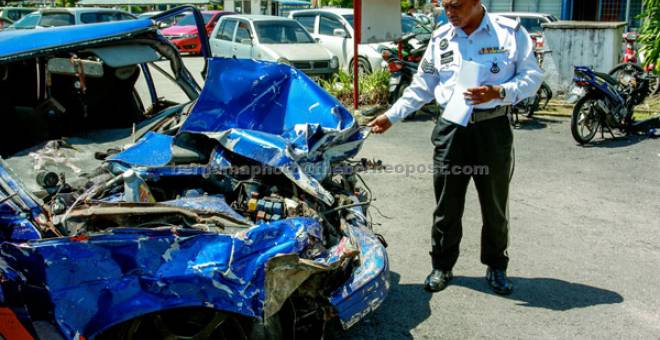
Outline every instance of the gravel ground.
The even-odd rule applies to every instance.
[[[660,153],[660,141],[641,138],[601,141],[586,147],[578,147],[572,139],[568,119],[553,117],[524,121],[521,127],[515,130],[516,168],[511,188],[511,237],[509,274],[515,285],[514,293],[506,298],[492,294],[483,278],[485,267],[479,262],[480,212],[474,185],[470,185],[463,222],[464,232],[459,261],[454,269],[455,278],[445,291],[434,294],[424,292],[422,283],[430,268],[430,222],[434,203],[431,173],[395,174],[372,173],[365,176],[377,198],[375,205],[388,219],[372,210],[378,231],[388,240],[391,269],[391,288],[389,296],[380,308],[343,335],[348,339],[465,338],[627,338],[660,339]],[[382,160],[387,165],[410,165],[431,164],[432,149],[430,139],[433,121],[423,116],[411,122],[400,123],[383,136],[371,136],[359,157]],[[196,77],[201,69],[201,58],[186,58],[186,63]]]

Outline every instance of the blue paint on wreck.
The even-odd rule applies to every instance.
[[[174,137],[152,132],[148,132],[145,136],[140,139],[135,145],[109,158],[110,161],[119,161],[135,167],[150,167],[163,166],[170,162],[172,155],[171,145]]]
[[[6,58],[13,58],[23,55],[29,55],[33,53],[45,53],[50,49],[63,48],[72,45],[133,34],[154,28],[154,24],[152,20],[148,19],[138,19],[105,23],[55,27],[46,29],[26,30],[4,30],[0,36],[0,61]]]
[[[302,257],[308,247],[323,240],[323,227],[317,220],[309,218],[289,218],[278,222],[257,225],[232,235],[175,228],[143,229],[115,229],[83,236],[54,238],[43,241],[32,223],[42,208],[26,194],[1,166],[0,174],[27,204],[22,210],[9,200],[0,205],[0,220],[3,230],[16,230],[10,242],[0,243],[0,275],[24,286],[39,287],[44,298],[37,307],[51,306],[54,323],[66,337],[93,336],[113,325],[154,311],[183,307],[207,307],[263,319],[266,297],[266,264],[276,256],[294,254]],[[334,197],[321,186],[320,181],[329,173],[330,163],[355,156],[366,136],[348,111],[304,75],[288,66],[247,60],[212,59],[206,86],[179,134],[202,134],[218,141],[218,146],[212,153],[208,164],[169,166],[173,137],[150,133],[133,146],[109,159],[115,171],[132,168],[145,180],[154,181],[171,176],[207,176],[212,172],[231,167],[230,154],[239,155],[279,169],[297,185],[329,205]],[[343,325],[348,328],[382,303],[388,291],[388,260],[384,247],[371,231],[361,208],[355,208],[357,220],[349,224],[344,237],[357,247],[359,261],[348,280],[330,295],[329,302],[334,306]],[[161,204],[211,211],[239,217],[220,195],[203,196],[187,195]],[[345,241],[309,260],[327,268],[333,268],[343,258]],[[21,228],[7,228],[12,217]]]

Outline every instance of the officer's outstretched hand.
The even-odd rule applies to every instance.
[[[369,122],[367,126],[371,127],[372,132],[377,134],[381,134],[387,131],[392,125],[391,121],[388,118],[385,114],[381,114],[376,118],[370,122]]]

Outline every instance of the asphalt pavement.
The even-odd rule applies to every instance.
[[[577,146],[571,137],[569,119],[542,117],[526,122],[515,130],[516,166],[510,193],[510,263],[508,272],[515,286],[513,294],[504,298],[491,293],[484,279],[485,268],[479,261],[481,217],[476,192],[472,183],[468,191],[463,222],[464,231],[460,258],[454,270],[455,278],[446,290],[433,294],[424,291],[422,282],[431,269],[429,256],[431,215],[434,205],[431,172],[418,170],[431,164],[432,150],[430,139],[433,122],[427,115],[412,121],[400,123],[383,136],[370,136],[359,157],[382,160],[386,165],[416,171],[387,173],[367,173],[365,178],[377,199],[371,212],[377,225],[375,230],[384,235],[389,244],[391,283],[389,296],[381,307],[341,336],[350,339],[468,339],[478,338],[565,339],[619,338],[634,339],[660,339],[660,140],[641,138],[601,141],[586,147]],[[196,76],[201,69],[201,58],[186,58],[186,63]]]

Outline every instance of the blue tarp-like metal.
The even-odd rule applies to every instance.
[[[11,59],[35,53],[47,53],[52,49],[63,49],[72,45],[111,38],[115,38],[138,32],[144,31],[153,27],[153,22],[149,19],[137,19],[135,20],[130,20],[107,23],[67,26],[39,29],[11,30],[6,30],[0,33],[0,62],[7,59]]]

